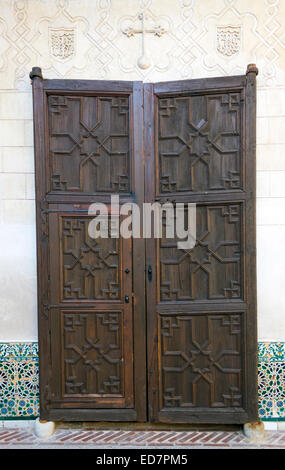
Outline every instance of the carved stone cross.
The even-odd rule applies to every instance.
[[[159,25],[155,25],[151,28],[145,28],[145,21],[148,17],[143,14],[145,13],[139,13],[138,18],[141,22],[142,26],[140,30],[132,26],[127,27],[122,31],[126,36],[130,38],[136,34],[142,34],[142,55],[139,57],[137,62],[139,67],[142,69],[146,69],[150,66],[151,62],[146,52],[145,43],[145,34],[148,33],[153,34],[156,36],[160,37],[167,31],[163,27]]]

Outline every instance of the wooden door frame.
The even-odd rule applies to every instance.
[[[133,290],[135,294],[132,299],[133,303],[134,363],[133,367],[135,404],[133,409],[112,409],[112,416],[110,420],[109,409],[59,409],[50,407],[52,400],[49,387],[52,370],[51,364],[50,337],[50,322],[49,313],[52,307],[50,302],[49,259],[49,244],[48,217],[50,212],[58,205],[58,211],[63,204],[74,203],[72,196],[65,194],[61,195],[49,194],[46,185],[47,180],[48,142],[47,95],[51,93],[60,94],[84,95],[100,93],[111,94],[131,95],[133,104],[132,109],[131,121],[133,128],[129,131],[134,133],[132,153],[132,189],[130,195],[139,206],[144,202],[144,186],[143,131],[143,82],[85,80],[43,79],[41,69],[35,66],[30,74],[33,91],[34,136],[36,202],[37,238],[37,271],[38,293],[38,318],[40,386],[40,418],[55,421],[147,421],[146,396],[146,338],[145,329],[146,325],[145,308],[145,246],[144,239],[133,239]],[[94,195],[76,195],[76,203],[84,205],[95,201]],[[108,196],[96,196],[96,202],[105,202]],[[121,202],[130,201],[130,197],[122,195]]]
[[[227,410],[222,416],[218,409],[207,410],[207,414],[203,415],[203,409],[191,409],[187,416],[183,409],[166,413],[159,412],[159,391],[158,348],[159,343],[156,304],[157,267],[156,246],[156,239],[146,239],[146,266],[152,266],[152,282],[146,280],[147,300],[147,319],[148,391],[149,418],[150,422],[203,423],[235,423],[239,424],[258,420],[257,371],[257,322],[256,299],[256,168],[255,160],[256,146],[256,77],[258,70],[254,64],[250,64],[247,69],[246,75],[237,76],[165,82],[144,85],[144,111],[145,165],[145,201],[151,203],[156,200],[157,163],[158,159],[155,147],[155,123],[157,119],[154,102],[157,96],[172,96],[176,93],[185,94],[189,93],[193,94],[205,91],[215,93],[220,93],[224,90],[231,91],[238,90],[244,92],[245,106],[243,159],[244,165],[243,174],[245,175],[244,190],[239,190],[240,194],[229,194],[228,200],[239,201],[239,196],[245,208],[245,214],[241,225],[244,239],[244,245],[246,254],[243,269],[243,280],[245,289],[243,306],[245,317],[245,323],[244,354],[244,362],[241,366],[245,372],[244,376],[246,395],[246,403],[242,409]],[[191,202],[202,202],[208,200],[208,195],[200,193],[191,197]],[[210,200],[217,202],[223,201],[223,196],[217,190]],[[230,311],[231,307],[220,304],[217,308]],[[232,309],[237,312],[237,305]],[[178,200],[183,202],[183,197]]]

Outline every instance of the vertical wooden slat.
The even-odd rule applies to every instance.
[[[249,64],[247,68],[245,94],[245,111],[246,115],[245,119],[246,125],[245,134],[245,185],[246,197],[245,220],[245,247],[246,259],[245,268],[246,290],[247,311],[246,336],[246,359],[247,367],[246,371],[247,379],[247,389],[249,421],[257,420],[258,414],[257,363],[257,307],[256,276],[256,78],[258,70],[255,64]]]
[[[158,372],[157,363],[158,351],[157,349],[158,345],[157,326],[156,305],[157,301],[156,299],[157,291],[155,287],[157,282],[156,251],[156,241],[154,238],[146,239],[146,273],[150,266],[152,270],[152,278],[151,282],[146,274],[147,297],[147,346],[148,368],[148,417],[150,421],[157,421],[158,399]],[[154,140],[154,105],[153,84],[144,84],[144,133],[145,173],[145,203],[153,203],[155,199],[156,169],[155,161]]]
[[[133,238],[133,277],[134,295],[133,299],[134,305],[134,335],[135,339],[134,346],[134,375],[137,416],[138,421],[146,421],[146,327],[145,304],[145,243],[143,238],[138,239]],[[142,211],[144,199],[144,158],[143,125],[143,104],[144,106],[143,86],[142,82],[134,82],[133,93],[133,124],[134,146],[134,169],[133,173],[134,183],[134,199]]]
[[[49,248],[48,239],[48,224],[47,215],[45,212],[46,206],[44,202],[46,190],[46,158],[45,139],[46,131],[43,83],[42,73],[40,68],[34,67],[29,75],[32,81],[33,97],[34,129],[35,180],[36,194],[37,245],[37,278],[38,300],[38,325],[39,347],[40,409],[40,415],[42,419],[48,418],[49,386],[48,388],[50,365],[48,359],[50,356],[50,343],[49,328],[48,311],[47,307],[49,302],[48,281],[47,273],[49,272],[48,259]]]

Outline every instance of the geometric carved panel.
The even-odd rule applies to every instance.
[[[72,96],[62,96],[52,95],[48,97],[49,125],[50,165],[51,191],[72,191],[89,193],[100,192],[129,192],[129,187],[129,97],[113,96],[88,97]]]
[[[63,351],[64,373],[64,394],[78,394],[117,395],[122,395],[123,391],[122,378],[122,314],[119,312],[94,312],[81,313],[63,313],[63,326],[62,337],[64,338]]]
[[[159,317],[161,341],[161,368],[162,384],[161,397],[162,407],[224,407],[242,407],[242,386],[241,379],[242,357],[241,344],[242,322],[240,313],[227,314],[175,315],[163,316]]]
[[[119,260],[119,238],[90,238],[88,234],[88,225],[92,219],[87,217],[74,218],[70,217],[62,217],[61,232],[62,275],[63,279],[62,294],[64,300],[111,300],[120,299],[121,295]]]
[[[196,223],[197,227],[196,244],[193,249],[177,249],[177,239],[166,238],[163,228],[163,236],[160,241],[160,293],[162,301],[172,301],[224,299],[232,298],[237,299],[241,297],[241,277],[240,232],[241,208],[239,203],[220,204],[196,206]]]
[[[181,97],[160,98],[158,103],[159,125],[158,145],[159,149],[159,193],[169,192],[241,189],[241,131],[242,127],[241,94],[235,92],[222,94]]]

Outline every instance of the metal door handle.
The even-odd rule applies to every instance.
[[[151,281],[152,281],[152,267],[150,264],[148,267],[148,280]]]
[[[129,303],[129,296],[127,295],[125,295],[125,303]]]

